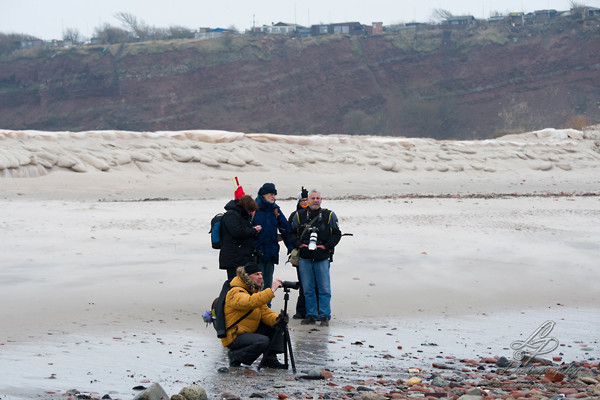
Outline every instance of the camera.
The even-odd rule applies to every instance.
[[[316,250],[317,246],[317,236],[318,228],[311,228],[307,229],[310,233],[308,248],[309,251],[312,251]]]
[[[298,290],[300,287],[300,282],[296,281],[283,281],[282,283],[282,287],[285,289],[291,289]]]

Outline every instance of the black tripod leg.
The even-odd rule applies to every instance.
[[[296,373],[296,369],[292,346],[290,337],[289,332],[286,324],[284,332],[284,336],[285,344],[284,342],[285,354],[285,362],[286,368],[288,367],[287,360],[288,352],[288,348],[289,350],[289,354],[292,367],[293,373]]]
[[[286,322],[281,321],[280,325],[276,329],[267,349],[263,354],[263,356],[256,370],[260,370],[264,365],[266,355],[270,352],[273,346],[275,340],[280,332],[283,334],[284,346],[284,364],[287,370],[288,368],[288,349],[289,351],[290,359],[292,364],[293,372],[296,373],[295,361],[294,360],[290,336],[289,333],[288,326]],[[287,309],[289,297],[289,288],[284,288],[284,315],[287,315]]]
[[[296,368],[293,353],[291,341],[287,324],[283,323],[279,326],[278,326],[274,335],[267,349],[263,354],[261,361],[258,366],[256,370],[260,370],[264,365],[267,356],[272,348],[277,334],[281,331],[284,331],[282,332],[284,343],[284,364],[287,370],[289,368],[288,361],[288,351],[289,353],[289,358],[291,362],[293,373],[296,373]]]

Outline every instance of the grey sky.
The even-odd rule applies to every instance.
[[[415,1],[393,0],[313,0],[297,1],[275,0],[227,0],[221,1],[191,0],[0,0],[0,33],[25,33],[44,39],[61,39],[63,31],[68,28],[77,29],[81,35],[87,38],[93,36],[95,28],[107,23],[117,27],[122,25],[113,15],[122,11],[132,14],[148,25],[165,28],[176,24],[195,30],[199,27],[225,28],[233,26],[242,31],[255,25],[260,26],[281,21],[306,25],[321,23],[357,21],[367,25],[378,20],[386,25],[413,21],[426,22],[431,19],[432,11],[437,8],[445,9],[456,15],[472,14],[477,18],[487,18],[493,10],[503,13],[511,11],[531,11],[545,9],[569,10],[570,0],[505,0],[501,1],[481,0],[419,0]],[[576,0],[589,6],[600,7],[600,0]]]

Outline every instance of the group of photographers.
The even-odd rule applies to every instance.
[[[269,308],[275,292],[282,284],[281,280],[273,278],[274,265],[279,263],[279,241],[281,237],[289,254],[294,248],[299,250],[298,276],[301,285],[295,318],[302,318],[302,325],[313,324],[318,320],[321,326],[328,326],[331,315],[331,289],[329,269],[334,249],[342,237],[334,211],[321,208],[321,194],[316,190],[307,191],[304,187],[298,195],[297,209],[287,220],[275,202],[277,191],[273,183],[265,183],[259,190],[256,200],[245,194],[227,203],[222,220],[222,245],[219,257],[220,269],[226,269],[231,288],[226,296],[224,309],[227,334],[222,340],[223,347],[227,347],[230,366],[250,365],[269,348],[261,363],[267,368],[288,368],[277,360],[276,354],[284,352],[282,330],[274,329],[280,324],[287,324],[289,318],[284,311],[278,314]]]

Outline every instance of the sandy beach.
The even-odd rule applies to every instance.
[[[339,136],[284,136],[214,131],[164,132],[21,132],[0,130],[0,247],[2,251],[0,282],[0,399],[58,398],[71,389],[123,399],[135,397],[132,387],[158,382],[170,395],[193,383],[204,386],[210,398],[222,398],[225,392],[246,399],[250,392],[283,393],[295,399],[335,390],[325,382],[298,383],[293,373],[262,370],[250,378],[244,371],[217,373],[226,363],[225,351],[201,318],[226,276],[218,267],[218,252],[210,248],[208,233],[210,220],[234,194],[233,176],[238,177],[247,194],[255,195],[264,181],[277,184],[279,206],[287,216],[295,207],[295,197],[301,186],[321,189],[324,206],[337,212],[342,232],[354,234],[341,239],[331,269],[333,290],[331,327],[312,331],[293,320],[290,325],[299,375],[314,367],[331,369],[339,387],[359,381],[408,379],[416,367],[424,380],[431,376],[432,364],[451,357],[459,360],[512,357],[511,342],[525,339],[547,320],[555,323],[552,333],[561,346],[546,358],[561,357],[560,363],[586,362],[597,365],[600,356],[599,329],[600,183],[600,130],[546,130],[482,141],[438,141],[427,139]],[[284,250],[275,276],[296,281],[296,270],[286,263]],[[282,294],[278,292],[272,308],[283,308]],[[290,307],[295,307],[296,293],[291,293]]]

